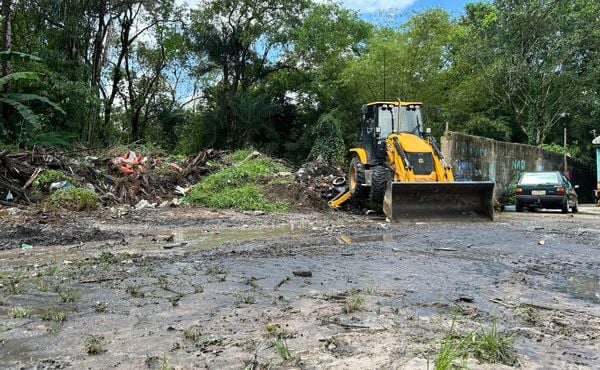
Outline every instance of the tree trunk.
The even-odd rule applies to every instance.
[[[2,6],[1,10],[3,19],[2,28],[2,46],[1,44],[2,51],[11,51],[11,45],[12,35],[11,14],[12,0],[2,0]],[[1,109],[2,121],[8,124],[10,116],[14,113],[12,109],[8,104],[2,104]],[[2,61],[2,77],[7,75],[11,73],[11,66],[9,60]],[[5,88],[10,88],[10,82]],[[15,134],[14,130],[9,130],[11,131]]]
[[[2,0],[2,15],[3,19],[2,28],[2,51],[10,51],[11,49],[12,32],[11,21],[11,12],[12,0]],[[5,76],[10,73],[10,64],[8,60],[2,62],[2,76]]]
[[[122,22],[121,35],[120,39],[121,43],[121,49],[116,63],[114,67],[112,86],[110,95],[104,103],[104,125],[103,129],[105,130],[109,127],[113,104],[119,89],[119,83],[122,77],[121,66],[123,60],[129,52],[130,40],[130,31],[133,23],[131,18],[126,13]]]
[[[90,86],[95,95],[100,99],[100,86],[102,63],[102,58],[104,54],[104,40],[106,36],[108,25],[105,21],[107,1],[106,0],[102,0],[99,5],[98,18],[98,27],[94,37],[92,57],[92,66]],[[88,145],[91,145],[97,120],[99,113],[97,107],[90,107],[90,116],[87,137]]]

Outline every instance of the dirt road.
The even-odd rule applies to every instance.
[[[507,338],[516,356],[506,363],[525,368],[595,368],[600,362],[600,231],[596,209],[584,206],[581,214],[544,213],[501,213],[495,222],[468,223],[412,222],[391,225],[378,216],[353,216],[339,213],[279,214],[216,212],[191,208],[164,209],[122,214],[115,212],[84,217],[38,212],[21,212],[4,219],[0,241],[1,288],[0,293],[0,368],[34,369],[85,368],[179,368],[319,368],[352,369],[431,368],[451,339],[485,337],[496,326],[498,338]],[[474,349],[461,362],[472,368],[511,368],[507,365],[493,364]]]

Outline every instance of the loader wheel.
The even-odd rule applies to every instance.
[[[358,157],[353,157],[350,163],[350,167],[348,179],[349,179],[349,190],[352,198],[359,199],[365,198],[367,194],[367,189],[361,184],[365,184],[365,169],[363,165],[360,161]]]
[[[382,203],[385,195],[388,177],[388,170],[383,166],[375,166],[372,170],[371,190],[370,191],[371,200],[375,203]]]

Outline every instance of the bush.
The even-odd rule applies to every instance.
[[[95,192],[86,188],[71,187],[69,188],[61,189],[54,192],[49,198],[48,202],[53,206],[57,208],[63,208],[76,211],[91,210],[96,209],[99,203],[99,198]]]
[[[312,135],[316,138],[310,152],[308,159],[311,160],[315,160],[320,157],[327,163],[331,165],[338,166],[343,165],[346,152],[340,121],[330,114],[324,114],[319,119],[317,123],[312,130]]]
[[[465,129],[465,133],[478,136],[485,137],[501,141],[510,141],[511,131],[507,123],[502,120],[492,120],[482,115],[476,115],[467,122]]]
[[[243,161],[253,151],[247,150],[231,153],[230,158],[236,163],[232,166],[217,171],[202,179],[190,192],[185,198],[185,201],[191,204],[201,204],[209,207],[220,208],[238,208],[244,210],[282,211],[287,209],[287,204],[281,202],[271,203],[267,202],[257,186],[257,182],[278,172],[287,170],[286,167],[268,157],[264,157]]]
[[[52,183],[62,181],[68,181],[74,184],[75,180],[71,177],[68,176],[62,172],[57,170],[48,169],[41,172],[39,174],[32,184],[34,189],[38,190],[47,189]]]

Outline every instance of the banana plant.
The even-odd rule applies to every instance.
[[[12,92],[8,87],[10,83],[20,81],[37,81],[40,77],[40,73],[29,71],[23,71],[10,73],[4,76],[0,77],[0,102],[11,106],[30,126],[38,130],[41,126],[39,115],[34,112],[28,105],[29,102],[37,101],[48,105],[61,113],[65,113],[62,108],[45,97],[36,94]],[[17,59],[33,61],[43,61],[39,58],[32,55],[18,52],[6,51],[0,52],[0,60],[8,60]]]

